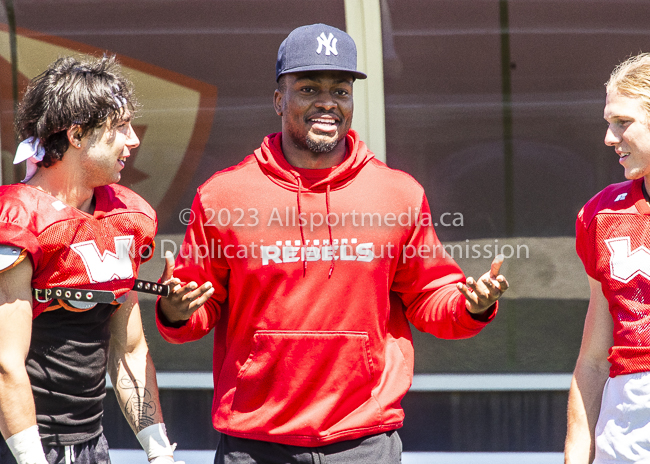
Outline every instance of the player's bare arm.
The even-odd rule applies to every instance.
[[[0,273],[0,431],[14,454],[27,462],[46,463],[36,424],[35,406],[30,383],[25,364],[31,338],[32,319],[31,290],[32,264],[27,258]]]
[[[16,266],[0,273],[0,430],[5,438],[9,437],[36,424],[34,404],[30,382],[25,367],[25,361],[30,343],[32,318],[31,293],[31,284],[32,268],[30,260],[26,259]]]
[[[582,342],[569,393],[568,414],[568,428],[565,449],[565,464],[589,464],[594,456],[594,444],[595,428],[600,410],[603,389],[609,374],[610,364],[607,359],[609,349],[613,343],[613,322],[610,314],[607,300],[603,294],[600,282],[590,277],[589,281],[591,290],[589,306],[585,322]]]
[[[173,463],[172,448],[167,441],[159,399],[155,368],[149,353],[143,331],[137,292],[130,292],[127,299],[111,318],[111,336],[108,369],[118,401],[126,418],[141,444],[149,456],[150,462]],[[147,438],[152,434],[156,436],[155,441]],[[157,430],[154,426],[162,427],[162,433]],[[162,442],[163,446],[158,446],[154,442]],[[149,446],[153,441],[155,446]]]
[[[151,463],[170,464],[174,462],[172,456],[173,448],[169,444],[164,426],[158,391],[155,368],[149,352],[143,330],[137,292],[132,291],[124,302],[112,317],[110,326],[111,334],[108,369],[118,401],[125,417],[148,455]]]
[[[172,253],[167,251],[165,255],[165,267],[160,281],[170,286],[170,292],[169,296],[160,299],[160,309],[168,321],[172,323],[183,321],[187,321],[195,311],[201,307],[214,293],[214,289],[211,282],[206,282],[200,286],[193,281],[183,285],[181,281],[177,278],[173,277],[174,267],[174,258]]]
[[[109,364],[108,368],[118,401],[131,427],[136,434],[146,427],[163,421],[159,403],[155,369],[151,359],[143,332],[137,292],[130,292],[128,298],[114,314],[111,321],[111,334]]]
[[[509,285],[505,277],[499,273],[502,264],[504,260],[503,255],[499,255],[492,261],[490,270],[477,280],[471,277],[467,278],[465,284],[461,283],[457,283],[457,288],[466,297],[466,306],[468,311],[474,314],[480,314],[484,312],[493,305],[504,292],[508,289]]]

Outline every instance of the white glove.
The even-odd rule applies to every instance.
[[[5,441],[12,452],[18,464],[48,464],[45,456],[39,434],[37,424],[13,435]]]
[[[161,464],[185,464],[181,461],[175,462],[173,458],[173,453],[177,444],[171,445],[167,436],[164,423],[157,423],[141,430],[136,436],[142,447],[147,454],[150,463]]]

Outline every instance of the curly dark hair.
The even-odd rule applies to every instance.
[[[32,137],[38,138],[45,151],[44,160],[38,163],[38,167],[49,167],[62,158],[69,146],[66,131],[75,124],[80,127],[82,136],[111,120],[119,119],[125,108],[135,112],[137,104],[133,91],[132,83],[121,74],[121,69],[115,57],[105,55],[101,58],[87,56],[76,58],[71,56],[60,58],[50,65],[48,69],[31,81],[17,110],[15,125],[17,133],[22,140]]]

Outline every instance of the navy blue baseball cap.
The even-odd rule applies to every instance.
[[[356,70],[357,54],[355,42],[347,33],[337,28],[324,24],[314,24],[295,28],[287,37],[279,47],[276,65],[276,82],[282,74],[314,70],[321,71],[329,70],[350,72],[355,78],[364,79],[368,76]]]

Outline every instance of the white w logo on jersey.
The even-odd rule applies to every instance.
[[[625,283],[631,281],[635,276],[640,275],[650,280],[650,250],[643,245],[631,252],[631,242],[630,237],[622,237],[605,240],[606,243],[611,253],[610,260],[610,267],[611,277],[616,280]]]
[[[327,38],[323,31],[318,38],[317,36],[318,44],[318,48],[316,52],[318,54],[320,54],[324,46],[325,48],[325,53],[328,57],[331,54],[338,55],[336,47],[337,40],[331,32]]]
[[[107,282],[113,280],[129,279],[133,277],[133,271],[132,262],[129,255],[134,239],[134,235],[126,236],[114,237],[115,249],[115,253],[105,250],[102,256],[100,253],[96,243],[92,240],[71,245],[72,250],[76,252],[81,258],[86,268],[90,282],[95,283]]]

